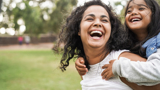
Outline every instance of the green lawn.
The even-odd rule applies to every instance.
[[[58,68],[61,55],[56,54],[51,51],[47,50],[2,50],[0,52],[0,90],[81,90],[81,86],[80,85],[81,78],[80,77],[76,71],[74,64],[73,60],[70,65],[67,69],[67,71],[63,72]]]

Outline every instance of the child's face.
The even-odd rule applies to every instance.
[[[151,16],[152,14],[151,10],[147,5],[144,0],[134,0],[130,2],[128,7],[126,16],[125,18],[126,24],[130,30],[131,30],[136,34],[138,34],[136,35],[143,33],[144,35],[144,33],[148,34],[147,30],[147,26],[148,26],[151,20]]]
[[[82,18],[80,25],[80,30],[78,34],[81,38],[84,48],[84,50],[87,48],[99,48],[104,49],[105,46],[110,36],[111,30],[110,18],[108,12],[101,6],[95,5],[91,5],[93,6],[88,7],[85,11]]]

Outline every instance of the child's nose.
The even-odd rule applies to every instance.
[[[138,10],[136,9],[133,10],[131,15],[137,15],[138,14]]]

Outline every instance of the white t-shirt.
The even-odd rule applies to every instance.
[[[109,63],[110,60],[118,59],[119,56],[122,52],[127,51],[129,50],[120,50],[118,51],[113,51],[109,53],[111,54],[109,54],[100,62],[96,64],[92,65],[90,65],[90,69],[86,74],[82,76],[83,78],[84,79],[80,82],[82,86],[82,90],[132,90],[131,88],[122,82],[119,78],[119,76],[117,76],[113,77],[108,80],[106,80],[102,79],[101,73],[102,73],[104,69],[102,69],[102,66]]]

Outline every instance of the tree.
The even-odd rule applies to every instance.
[[[22,0],[22,2],[20,2],[16,3],[16,7],[12,8],[11,7],[15,0],[9,0],[9,4],[6,4],[4,1],[3,7],[5,7],[7,8],[6,11],[2,10],[3,16],[7,17],[9,18],[5,18],[6,20],[5,19],[2,23],[1,21],[0,27],[2,27],[9,28],[9,27],[13,28],[18,31],[20,27],[20,25],[16,22],[20,19],[22,19],[23,20],[26,27],[26,31],[24,33],[30,34],[32,35],[36,35],[36,36],[42,33],[46,33],[48,32],[53,33],[57,33],[62,24],[62,22],[64,19],[66,15],[66,13],[70,12],[73,8],[74,4],[75,6],[77,2],[77,0],[46,0],[52,2],[53,6],[54,5],[56,6],[50,9],[52,9],[51,11],[53,12],[49,12],[49,9],[51,8],[41,8],[41,6],[40,5],[45,2],[47,1],[45,0]],[[33,6],[29,5],[30,1],[34,1],[35,2],[39,4],[37,6]],[[19,6],[22,4],[24,4],[25,8],[23,9],[22,10]],[[46,20],[44,17],[44,15],[47,15],[50,18]],[[43,13],[45,12],[45,14]],[[11,24],[13,25],[10,25]]]
[[[29,6],[28,1],[24,1],[26,8],[22,10],[21,9],[17,7],[12,10],[12,13],[14,17],[14,21],[15,27],[14,25],[15,30],[18,30],[20,25],[17,24],[17,22],[19,19],[23,19],[25,23],[26,29],[25,33],[31,34],[33,35],[37,35],[41,33],[43,33],[42,24],[43,24],[42,21],[41,15],[41,11],[39,7],[33,7]]]
[[[0,0],[0,12],[1,12],[2,0]]]
[[[66,17],[68,13],[70,13],[73,8],[74,4],[75,6],[77,2],[77,0],[59,0],[56,4],[56,8],[50,15],[51,20],[50,18],[51,22],[50,20],[49,23],[48,27],[50,27],[49,30],[51,32],[58,32],[63,23],[63,21]]]
[[[118,16],[119,16],[120,19],[123,24],[125,20],[125,16],[124,13],[125,15],[125,10],[126,6],[122,5],[120,1],[116,2],[113,4],[116,6],[121,5],[123,8]],[[127,1],[126,0],[126,2],[127,2]]]

